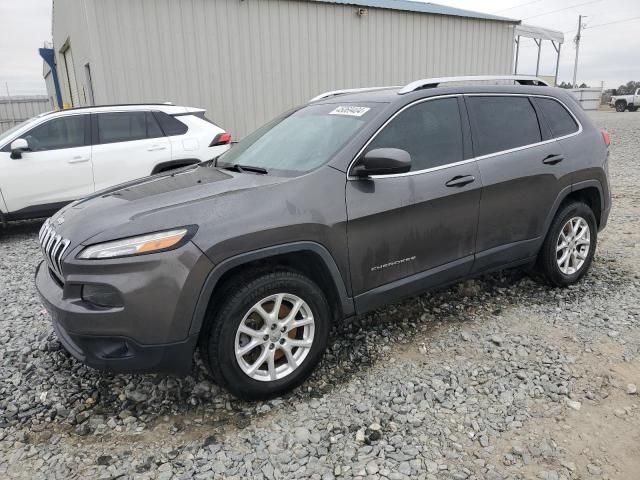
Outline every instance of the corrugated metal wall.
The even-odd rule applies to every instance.
[[[49,98],[45,95],[39,95],[35,96],[22,96],[0,97],[0,134],[25,120],[37,115],[52,110]]]
[[[96,51],[91,47],[96,33],[88,31],[88,20],[91,7],[86,4],[92,0],[53,0],[53,46],[56,57],[56,63],[58,76],[64,108],[75,106],[86,106],[91,96],[87,94],[88,88],[84,74],[85,65],[91,61],[101,62],[102,58],[96,56]],[[64,56],[64,51],[69,48],[73,58],[74,72],[67,72]],[[75,84],[76,90],[76,103],[73,105],[71,92]]]
[[[342,88],[402,84],[421,77],[466,74],[509,74],[512,69],[514,25],[502,22],[369,8],[365,16],[358,16],[354,6],[292,0],[132,0],[87,0],[86,18],[78,18],[70,0],[56,0],[54,8],[54,43],[68,38],[76,56],[76,44],[83,43],[82,49],[89,48],[95,103],[165,101],[207,108],[210,117],[237,137],[242,137],[280,112],[303,102],[323,91]],[[84,21],[88,21],[87,38],[76,38],[59,29]],[[75,74],[79,85],[85,80],[80,70]],[[79,70],[85,59],[75,62]]]

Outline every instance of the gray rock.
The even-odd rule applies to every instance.
[[[297,427],[294,432],[294,436],[297,442],[304,444],[308,443],[310,438],[311,434],[308,429],[307,429],[303,427]]]
[[[369,475],[373,475],[379,472],[379,468],[375,461],[372,460],[368,462],[366,466],[366,470]]]
[[[590,463],[590,464],[587,465],[587,470],[589,473],[590,474],[594,476],[600,476],[602,473],[602,469],[598,466]]]
[[[568,399],[566,401],[567,406],[572,409],[578,411],[581,409],[581,403],[577,401],[573,401]]]

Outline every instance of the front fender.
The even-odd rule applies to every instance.
[[[203,324],[212,294],[220,278],[227,272],[236,267],[255,261],[288,253],[301,252],[311,252],[318,255],[322,260],[327,268],[335,285],[344,317],[349,317],[355,314],[353,299],[348,294],[344,280],[331,254],[325,247],[318,243],[309,241],[302,241],[278,245],[240,254],[223,261],[214,267],[206,279],[198,299],[194,312],[189,334],[195,334],[199,332]]]

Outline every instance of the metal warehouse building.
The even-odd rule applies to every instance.
[[[174,103],[206,108],[211,119],[238,137],[242,137],[277,114],[324,91],[356,87],[405,84],[417,78],[469,74],[510,74],[513,70],[515,20],[427,3],[402,0],[87,0],[53,0],[53,51],[63,106],[170,101]]]

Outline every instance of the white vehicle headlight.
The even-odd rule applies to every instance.
[[[182,241],[190,230],[186,228],[171,230],[106,242],[90,246],[81,251],[77,258],[84,259],[102,259],[137,255],[162,251],[174,247]]]

